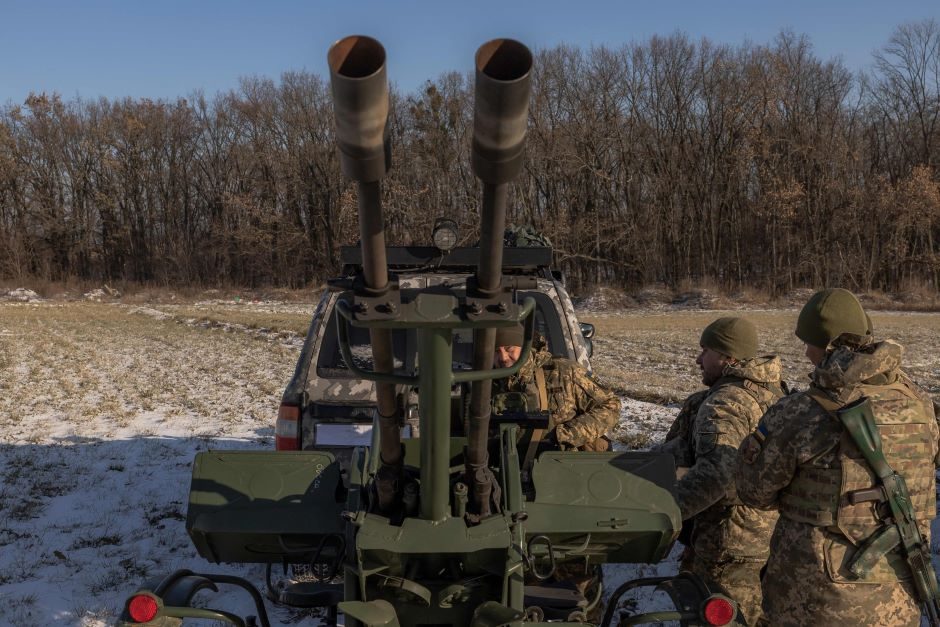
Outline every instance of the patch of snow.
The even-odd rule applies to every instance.
[[[34,291],[24,288],[17,288],[0,295],[0,300],[4,300],[16,302],[41,302],[43,299]]]
[[[677,405],[664,406],[659,404],[641,401],[626,397],[621,399],[621,409],[620,420],[611,433],[615,442],[615,448],[620,449],[628,448],[619,442],[635,442],[637,445],[629,448],[647,449],[654,445],[662,442],[679,410]]]
[[[577,310],[591,312],[603,312],[618,311],[627,308],[635,308],[637,304],[636,300],[632,298],[622,290],[610,287],[601,286],[594,289],[587,297],[576,299],[574,303]]]
[[[277,341],[286,346],[299,348],[303,345],[304,337],[299,334],[286,330],[274,330],[263,327],[253,327],[243,324],[213,320],[178,316],[168,312],[149,307],[130,307],[129,312],[133,314],[145,315],[160,320],[173,320],[186,326],[218,330],[225,332],[236,332],[265,339],[269,341]]]
[[[135,314],[148,316],[160,320],[172,319],[173,315],[153,308],[142,306],[138,306],[129,308],[130,313]]]
[[[83,294],[83,299],[88,301],[99,302],[108,297],[108,294],[102,289],[98,288]]]

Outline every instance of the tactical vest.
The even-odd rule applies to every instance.
[[[504,391],[493,394],[491,403],[493,413],[497,414],[507,412],[549,411],[550,407],[547,398],[547,386],[544,372],[542,368],[536,368],[534,372],[534,384],[526,386],[525,391]]]
[[[546,371],[554,371],[557,365],[550,361],[540,367],[534,369],[532,382],[526,385],[525,391],[507,391],[494,394],[492,398],[493,413],[500,413],[506,411],[546,411],[553,412],[550,398],[564,391],[564,386],[549,388],[546,379]],[[611,443],[606,437],[602,436],[591,442],[587,442],[577,450],[605,452],[611,450]],[[536,429],[533,435],[532,442],[535,447],[545,443],[546,430]],[[526,457],[529,458],[535,452],[533,448]],[[551,427],[557,426],[553,417]]]
[[[840,425],[841,435],[826,451],[798,466],[792,482],[782,491],[779,503],[780,514],[793,520],[810,524],[844,536],[851,544],[858,546],[884,524],[879,518],[875,502],[861,502],[852,506],[847,495],[851,492],[879,485],[878,481],[850,436]],[[901,379],[886,385],[857,385],[850,393],[844,403],[835,403],[816,387],[807,392],[834,420],[838,420],[833,411],[863,396],[869,397],[882,442],[884,455],[893,470],[904,477],[919,521],[930,521],[936,514],[936,489],[929,421],[934,420],[928,401],[917,394],[907,380]]]

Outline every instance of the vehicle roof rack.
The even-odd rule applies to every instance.
[[[479,263],[480,251],[479,247],[466,247],[456,248],[445,254],[438,248],[431,246],[391,246],[386,248],[387,262],[389,270],[402,270],[419,268],[440,271],[474,271]],[[552,260],[552,247],[504,247],[502,268],[504,272],[534,273],[550,268]],[[348,274],[361,267],[362,262],[361,249],[357,246],[342,246],[340,250],[340,258],[344,268],[344,274]]]

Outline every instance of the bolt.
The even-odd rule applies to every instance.
[[[505,302],[501,301],[500,301],[497,306],[497,310],[499,314],[504,314],[508,311],[508,307]]]
[[[483,309],[479,302],[473,302],[469,304],[468,303],[467,308],[468,312],[472,315],[478,315],[482,313]]]

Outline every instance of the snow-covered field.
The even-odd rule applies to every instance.
[[[197,558],[185,532],[184,522],[192,455],[208,448],[273,448],[273,422],[280,396],[299,352],[300,338],[261,334],[249,329],[183,324],[152,309],[105,304],[24,303],[0,305],[0,624],[21,627],[59,625],[110,625],[126,597],[144,577],[184,567],[199,571],[220,568]],[[260,582],[264,572],[256,568],[231,569]]]
[[[126,597],[144,577],[183,568],[241,575],[262,586],[263,567],[214,566],[197,557],[186,535],[184,522],[193,454],[208,448],[273,448],[273,425],[281,393],[293,370],[302,341],[295,329],[304,328],[314,304],[214,303],[181,307],[128,305],[115,302],[34,301],[0,303],[0,624],[19,627],[65,625],[111,625]],[[623,397],[618,439],[637,447],[661,440],[677,408]],[[608,321],[612,335],[597,345],[598,373],[607,381],[619,376],[622,363],[612,351],[636,353],[643,347],[619,344],[629,334]],[[675,557],[656,566],[608,567],[606,580],[610,588],[630,576],[675,572]],[[246,614],[252,606],[240,592],[226,592],[212,604]],[[273,624],[296,624],[310,614],[268,605]],[[278,317],[277,328],[251,322]],[[192,315],[199,308],[213,311],[211,316]]]

